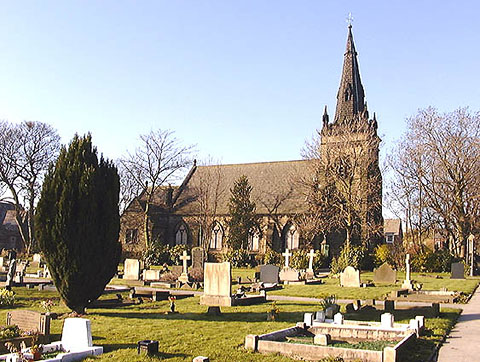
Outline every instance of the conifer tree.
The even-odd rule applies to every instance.
[[[106,285],[116,272],[121,252],[121,246],[118,240],[119,226],[118,202],[119,198],[119,179],[116,167],[102,156],[98,160],[96,148],[92,144],[90,135],[81,138],[76,135],[68,147],[63,147],[55,165],[51,165],[45,178],[36,214],[36,232],[40,248],[43,252],[54,283],[62,299],[69,308],[78,313],[83,313],[86,306],[101,295]]]
[[[234,249],[247,249],[249,233],[257,232],[259,228],[258,218],[255,212],[256,210],[256,204],[250,200],[252,187],[250,184],[247,177],[244,175],[236,180],[232,189],[230,189],[231,195],[229,202],[229,213],[231,218],[228,223],[229,229],[229,246]]]

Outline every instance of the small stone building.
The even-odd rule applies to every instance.
[[[224,249],[229,231],[227,227],[230,190],[238,178],[245,175],[252,187],[252,199],[256,204],[256,210],[261,222],[260,230],[252,230],[249,242],[249,249],[252,254],[262,254],[271,249],[278,251],[300,248],[302,244],[302,236],[294,221],[296,215],[303,213],[307,210],[306,194],[297,180],[302,177],[311,178],[319,176],[313,173],[313,160],[268,162],[207,166],[194,165],[180,186],[162,187],[155,196],[153,203],[149,205],[148,215],[152,240],[158,239],[161,243],[172,245],[185,244],[198,247],[206,224],[201,222],[202,210],[199,200],[207,194],[206,203],[214,207],[216,216],[208,226],[210,235],[209,252],[213,256]],[[382,180],[378,163],[378,156],[380,139],[377,134],[377,122],[375,116],[370,120],[367,109],[351,27],[349,26],[346,48],[334,120],[330,122],[325,108],[321,133],[321,148],[348,147],[338,141],[340,136],[346,132],[353,132],[355,149],[368,147],[365,153],[374,160],[361,174],[355,175],[355,188],[377,190],[361,201],[363,209],[356,231],[361,238],[375,240],[375,245],[382,241],[383,216],[381,212]],[[144,222],[145,196],[141,195],[133,201],[122,215],[120,236],[125,256],[139,256],[145,247],[144,234]],[[333,255],[337,253],[345,238],[345,233],[341,230],[325,236],[325,241]],[[320,235],[314,239],[314,247],[318,248],[324,237]],[[377,235],[370,235],[365,231],[376,225]]]

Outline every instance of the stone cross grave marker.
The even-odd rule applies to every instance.
[[[373,277],[374,279],[374,283],[382,283],[395,284],[396,282],[396,272],[388,263],[384,263],[379,267],[375,269],[374,268],[374,273]]]
[[[410,279],[410,253],[409,255],[407,252],[405,261],[406,265],[406,275],[405,279],[402,284],[402,288],[406,289],[413,290],[413,285]]]
[[[123,279],[130,280],[139,280],[140,277],[141,267],[140,261],[136,259],[125,259],[124,266],[124,274]]]
[[[285,268],[289,268],[289,259],[291,255],[292,257],[292,253],[290,253],[288,247],[285,252],[281,255],[285,257]]]
[[[279,267],[275,265],[271,265],[267,264],[268,265],[262,265],[260,268],[260,281],[264,283],[279,283],[279,275],[280,269]]]
[[[183,264],[183,271],[178,280],[184,283],[185,283],[189,282],[188,271],[188,260],[191,260],[191,257],[187,255],[187,251],[183,251],[183,255],[179,258],[182,260]]]
[[[347,266],[341,274],[340,277],[340,285],[343,287],[360,287],[360,272],[353,267],[351,266]]]
[[[459,263],[452,263],[451,266],[451,279],[465,279],[464,274],[464,264],[461,262],[457,262]]]
[[[311,249],[309,255],[309,266],[307,271],[312,272],[313,272],[313,262],[315,254],[315,253],[314,249]]]
[[[231,281],[231,264],[227,261],[222,263],[204,263],[204,293],[200,298],[200,304],[210,306],[232,306]]]

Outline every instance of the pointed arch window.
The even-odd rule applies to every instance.
[[[214,249],[217,250],[222,249],[224,232],[222,227],[220,223],[216,222],[213,226],[212,229],[212,233],[210,241],[210,249]]]
[[[181,223],[176,232],[175,237],[175,244],[178,245],[187,245],[188,239],[188,231],[186,225],[183,223]]]
[[[249,232],[248,239],[248,250],[253,251],[258,251],[259,249],[260,234],[258,230],[251,230],[253,231]]]
[[[298,249],[299,247],[299,234],[294,225],[290,224],[287,228],[285,234],[285,246],[290,250]]]

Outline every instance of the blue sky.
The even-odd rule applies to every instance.
[[[475,1],[274,1],[202,1],[198,0],[182,1],[0,1],[0,118],[12,121],[33,120],[49,123],[59,130],[63,142],[68,142],[75,133],[91,132],[100,151],[110,158],[117,158],[137,145],[138,135],[157,128],[173,130],[183,143],[196,145],[199,159],[209,155],[226,163],[233,163],[299,159],[302,146],[320,126],[324,106],[334,112],[347,34],[346,16],[351,12],[354,18],[353,29],[369,110],[376,113],[385,151],[404,130],[405,118],[430,105],[447,112],[463,105],[475,111],[480,109],[478,32],[475,25],[478,21],[479,7]]]

